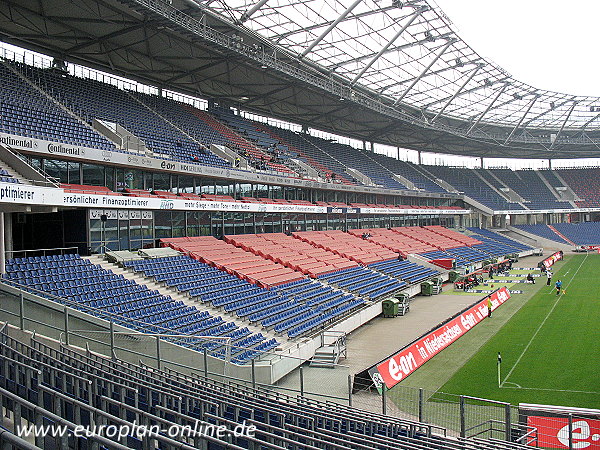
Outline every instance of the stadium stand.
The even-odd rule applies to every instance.
[[[302,279],[302,274],[273,261],[269,260],[210,236],[191,238],[187,237],[181,238],[161,239],[161,245],[171,247],[188,255],[193,258],[222,270],[226,271],[250,282],[268,288]]]
[[[486,206],[494,210],[521,210],[525,209],[517,203],[510,203],[487,184],[474,172],[470,169],[465,168],[459,169],[443,166],[426,166],[426,170],[435,176],[445,181],[458,190],[463,192],[468,196]]]
[[[15,183],[19,184],[22,182],[12,174],[5,169],[0,169],[0,182],[11,183]]]
[[[351,181],[345,171],[345,166],[314,144],[304,135],[289,130],[278,128],[262,123],[256,126],[266,131],[273,137],[277,139],[291,149],[306,163],[310,165],[321,173],[325,178],[330,179],[334,173],[335,175],[334,179],[344,184],[358,184],[355,182]]]
[[[401,234],[410,238],[430,245],[439,250],[445,250],[453,248],[462,247],[466,244],[472,245],[481,242],[450,230],[446,230],[442,227],[437,227],[425,226],[423,227],[398,227],[392,228],[392,231]]]
[[[569,243],[551,229],[549,227],[547,224],[531,224],[527,225],[513,225],[517,228],[532,234],[554,241],[566,244]]]
[[[316,277],[322,274],[357,266],[357,262],[352,261],[321,248],[317,248],[306,242],[281,233],[271,233],[258,235],[244,235],[226,236],[225,241],[246,250],[301,272],[312,277]]]
[[[513,249],[512,252],[519,251],[531,250],[534,248],[530,246],[517,241],[501,234],[488,229],[484,229],[476,227],[470,227],[466,229],[468,230],[476,235],[476,238],[484,242],[486,242],[485,238],[493,240],[494,242],[498,242],[509,246]]]
[[[600,245],[600,222],[588,222],[586,223],[556,223],[551,225],[554,229],[567,239],[569,243],[572,243],[578,245]]]
[[[367,153],[349,146],[335,142],[307,135],[306,139],[336,160],[343,164],[347,168],[351,168],[356,169],[368,177],[376,184],[389,189],[408,189],[404,185],[392,178],[392,174],[383,166],[369,157]]]
[[[562,202],[558,201],[555,195],[551,192],[543,181],[538,172],[533,170],[524,170],[514,171],[506,169],[504,170],[494,170],[494,174],[502,179],[506,185],[514,190],[527,201],[526,206],[530,209],[534,210],[557,209],[569,209],[573,207],[567,202]]]
[[[398,254],[354,235],[346,233],[340,230],[330,230],[332,231],[309,232],[296,232],[291,234],[296,238],[309,243],[314,246],[339,255],[363,265],[367,265],[376,262],[397,258]]]
[[[143,364],[132,364],[116,358],[106,358],[95,353],[83,353],[66,346],[55,348],[38,337],[29,337],[25,340],[14,339],[5,328],[0,337],[0,361],[6,369],[0,381],[1,394],[6,400],[7,412],[20,415],[25,423],[64,423],[71,431],[75,427],[73,411],[77,411],[83,424],[112,423],[133,426],[133,422],[158,424],[162,429],[176,424],[182,427],[199,422],[202,426],[221,425],[230,430],[243,422],[256,425],[256,433],[231,435],[225,440],[211,433],[190,437],[158,435],[152,439],[161,447],[225,449],[258,448],[264,449],[301,448],[326,448],[333,450],[352,448],[446,449],[459,450],[482,448],[489,450],[520,449],[526,446],[495,440],[447,438],[444,429],[423,423],[370,412],[338,404],[277,393],[258,386],[254,389],[231,381],[220,382],[197,375],[189,376],[172,369],[151,368]],[[121,440],[122,447],[104,437],[69,438],[76,445],[99,446],[119,448],[143,448],[146,438],[132,433]],[[47,436],[44,448],[58,448],[62,445],[61,436]],[[85,387],[76,395],[70,395],[70,386]]]
[[[402,279],[404,281],[410,284],[415,284],[437,275],[439,275],[438,271],[424,267],[418,264],[405,260],[402,261],[393,260],[389,261],[384,261],[370,264],[369,267],[390,276]]]
[[[210,152],[199,148],[199,142],[194,140],[151,108],[145,102],[161,107],[166,113],[180,115],[179,111],[175,110],[176,104],[169,105],[169,99],[128,91],[94,80],[80,78],[47,69],[41,69],[23,65],[12,66],[19,69],[22,76],[28,79],[46,93],[59,101],[61,105],[78,114],[88,125],[78,122],[57,105],[47,111],[48,118],[59,116],[67,116],[71,119],[57,128],[57,132],[70,128],[78,132],[70,144],[115,150],[115,146],[110,144],[89,126],[95,118],[120,125],[141,139],[156,156],[186,162],[196,162],[213,166],[229,166],[226,162]],[[45,98],[47,103],[51,102],[40,93],[40,97]]]
[[[392,158],[388,156],[376,153],[372,153],[368,155],[371,158],[382,166],[386,167],[392,174],[400,175],[412,182],[416,189],[431,192],[446,193],[447,191],[436,183],[426,174],[422,171],[421,167],[412,163]]]
[[[356,302],[352,296],[309,281],[280,285],[278,289],[266,290],[187,256],[171,257],[129,261],[123,264],[154,279],[211,305],[216,308],[223,308],[225,313],[234,314],[278,333],[285,332],[291,338],[303,335],[349,311],[364,302]],[[256,345],[255,351],[262,352],[274,349],[279,345],[275,339],[267,340],[261,335],[252,335],[246,328],[243,332],[237,332],[235,339],[248,347],[249,343]],[[234,344],[238,347],[238,352],[253,350]],[[243,362],[240,357],[236,357],[236,362]]]
[[[6,281],[30,288],[34,292],[59,302],[72,301],[74,307],[140,332],[172,334],[186,334],[207,337],[230,337],[235,346],[250,345],[252,347],[233,349],[233,354],[239,353],[234,362],[242,364],[257,356],[262,352],[276,347],[278,344],[275,340],[267,341],[260,335],[253,335],[233,322],[227,322],[221,317],[214,317],[206,312],[174,300],[135,282],[100,267],[74,254],[43,257],[16,258],[7,262]],[[196,340],[186,340],[171,338],[175,343],[198,350],[208,349],[211,355],[220,358],[225,358],[225,348],[213,342],[200,343]],[[170,268],[177,267],[173,260],[165,261],[158,260],[154,264],[142,260],[140,264],[152,264],[157,275],[163,274],[163,280],[167,279]]]
[[[184,106],[192,111],[192,113],[226,138],[228,146],[243,156],[249,159],[257,169],[266,170],[270,169],[285,174],[292,176],[298,175],[285,165],[275,161],[273,157],[263,151],[254,144],[212,116],[202,111],[186,106]],[[233,125],[246,124],[241,117],[232,115],[232,113],[219,110],[217,112],[213,110],[213,113],[217,113],[218,119],[229,119],[224,121]]]
[[[367,233],[371,236],[367,240],[400,254],[405,258],[406,258],[408,254],[413,254],[436,250],[438,248],[426,243],[412,238],[412,237],[399,233],[393,229],[353,229],[348,232],[357,236],[361,236]]]
[[[450,254],[449,252],[440,250],[435,250],[437,251],[433,251],[421,253],[419,255],[431,261],[439,259],[454,259],[456,266],[466,266],[477,261],[471,261],[462,257]]]
[[[585,168],[581,169],[566,169],[558,170],[557,174],[562,178],[581,200],[575,202],[578,207],[583,208],[596,208],[600,207],[600,168]]]
[[[0,82],[2,86],[0,93],[0,130],[6,133],[72,145],[83,145],[93,148],[116,151],[115,146],[89,126],[77,120],[65,111],[56,103],[44,95],[28,83],[16,73],[15,68],[20,67],[24,70],[35,70],[30,67],[16,63],[10,64],[4,61],[0,66]]]
[[[379,273],[366,267],[356,267],[322,275],[318,278],[339,288],[346,289],[355,293],[361,296],[368,296],[373,300],[392,293],[406,287],[408,283]]]

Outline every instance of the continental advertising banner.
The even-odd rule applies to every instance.
[[[507,288],[503,287],[494,292],[490,296],[483,299],[449,321],[422,337],[391,357],[385,360],[369,370],[370,377],[376,385],[384,383],[388,389],[392,387],[411,374],[439,352],[453,343],[470,330],[488,317],[488,298],[491,304],[493,311],[509,299],[511,295]]]

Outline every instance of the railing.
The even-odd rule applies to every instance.
[[[35,329],[68,345],[76,343],[82,346],[92,346],[102,353],[113,355],[120,354],[133,362],[143,359],[158,367],[170,366],[190,372],[200,370],[207,376],[267,387],[281,391],[326,398],[339,403],[347,403],[349,396],[347,379],[350,368],[337,363],[328,374],[331,379],[343,385],[345,392],[340,395],[333,395],[322,389],[320,384],[302,377],[286,384],[274,384],[270,381],[272,367],[280,360],[286,360],[296,368],[307,360],[290,354],[294,347],[281,351],[257,351],[260,355],[245,365],[234,365],[227,359],[223,360],[213,356],[206,348],[195,350],[181,346],[182,342],[188,341],[197,342],[196,346],[216,342],[224,346],[228,355],[246,350],[223,338],[190,334],[178,334],[171,329],[128,318],[130,328],[120,324],[124,320],[119,315],[46,293],[5,279],[0,285],[0,293],[4,294],[0,307],[0,312],[14,325],[22,330]],[[153,327],[155,333],[146,333],[135,329],[147,329]]]
[[[77,254],[80,249],[77,247],[59,247],[57,248],[42,249],[20,250],[6,250],[5,253],[12,255],[11,258],[18,257],[15,255],[32,256],[39,256],[40,252],[42,256],[56,255],[73,254]]]
[[[94,308],[54,297],[66,304],[58,304],[49,299],[37,297],[31,293],[0,282],[0,291],[3,295],[0,311],[3,317],[21,330],[32,329],[45,336],[54,337],[66,345],[76,345],[101,354],[107,354],[133,364],[142,363],[163,370],[173,370],[181,373],[194,374],[229,385],[236,384],[245,389],[254,389],[275,395],[288,395],[352,406],[367,411],[422,423],[429,423],[442,434],[469,437],[487,435],[491,438],[507,439],[534,442],[535,436],[531,429],[514,433],[518,426],[511,423],[511,418],[517,417],[509,404],[470,397],[452,395],[399,386],[390,391],[384,390],[381,397],[367,392],[352,393],[352,377],[347,366],[336,364],[334,368],[322,369],[301,366],[296,375],[275,384],[262,380],[262,370],[269,368],[275,358],[295,358],[275,352],[263,352],[259,359],[246,366],[236,366],[235,373],[226,368],[228,362],[211,357],[207,351],[190,350],[175,344],[180,340],[195,340],[199,343],[218,341],[213,337],[175,334],[170,329],[148,334],[124,328],[109,320],[117,316],[104,311],[104,321],[89,314]],[[334,342],[341,347],[346,337],[340,333]],[[239,348],[229,342],[223,342],[232,352]]]

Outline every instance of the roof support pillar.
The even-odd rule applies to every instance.
[[[504,83],[504,85],[500,88],[498,92],[492,101],[486,108],[478,117],[468,130],[467,133],[468,134],[477,126],[482,119],[492,107],[504,91],[508,85],[508,83]]]
[[[361,0],[355,0],[345,11],[341,13],[335,21],[331,24],[304,50],[300,56],[300,58],[303,58],[313,50],[316,46],[320,42],[343,20],[344,20],[351,11],[363,1]]]
[[[445,52],[451,45],[455,43],[456,39],[450,39],[442,48],[433,59],[418,76],[413,81],[396,100],[393,105],[395,106],[402,101],[402,100],[407,94],[418,82],[431,68]]]
[[[559,130],[551,144],[550,149],[551,151],[567,123],[574,109],[577,104],[577,101],[573,101],[573,103],[566,116]]]
[[[518,122],[504,142],[504,145],[506,145],[521,125],[524,120],[537,100],[539,96],[540,95],[535,95],[534,97],[528,106],[524,114],[523,114]]]
[[[429,8],[425,7],[419,9],[412,15],[407,23],[389,40],[386,44],[366,65],[355,77],[351,82],[351,86],[355,85],[357,82],[370,67],[381,57],[400,35],[402,35],[406,30],[414,21],[418,17]]]
[[[472,71],[468,78],[452,96],[448,100],[432,119],[432,122],[435,122],[437,119],[460,93],[473,78],[476,74],[483,66],[483,64],[478,64]]]

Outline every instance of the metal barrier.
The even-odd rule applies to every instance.
[[[345,404],[349,403],[348,366],[336,364],[324,374],[316,376],[314,371],[299,371],[299,378],[287,377],[276,384],[270,383],[271,366],[280,359],[287,359],[296,366],[301,366],[306,360],[295,356],[271,351],[263,352],[249,364],[240,366],[231,364],[229,356],[244,349],[231,344],[229,338],[183,334],[177,334],[169,329],[139,321],[130,320],[130,325],[140,329],[151,326],[159,331],[152,333],[136,331],[118,324],[122,318],[114,314],[66,299],[50,295],[29,287],[11,283],[0,283],[0,294],[4,295],[0,307],[1,320],[9,322],[22,330],[30,329],[70,345],[74,345],[104,354],[117,356],[121,359],[133,362],[141,361],[154,367],[170,367],[189,372],[200,372],[218,379],[225,379],[268,387],[281,391],[322,398]],[[178,345],[185,341],[194,344],[217,343],[225,347],[227,354],[225,359],[214,358],[211,351],[204,349],[194,350]]]
[[[40,256],[58,255],[71,254],[77,254],[80,248],[76,247],[59,247],[57,248],[42,249],[28,250],[6,250],[5,253],[12,255],[11,258],[19,257],[15,255],[23,255],[23,257]]]

